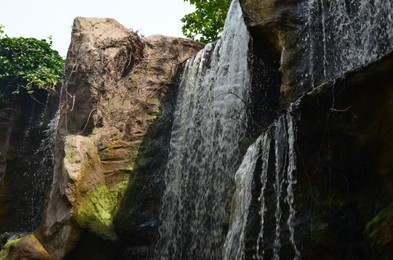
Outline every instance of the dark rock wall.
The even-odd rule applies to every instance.
[[[3,165],[4,172],[0,182],[0,195],[1,199],[0,222],[0,233],[5,232],[23,232],[35,230],[39,225],[45,197],[51,177],[53,144],[47,139],[47,132],[50,127],[50,123],[55,116],[58,106],[58,96],[54,95],[48,95],[44,93],[36,93],[36,98],[34,99],[27,97],[12,107],[5,110],[4,117],[1,119],[3,139],[2,154],[4,154],[6,159]]]
[[[298,148],[299,163],[298,180],[298,203],[299,237],[302,241],[304,259],[313,259],[317,257],[349,259],[378,259],[382,256],[387,259],[385,249],[391,253],[392,248],[389,244],[379,245],[384,250],[378,250],[371,242],[365,227],[379,212],[390,204],[393,198],[391,191],[393,167],[390,160],[385,160],[392,155],[392,144],[391,139],[393,122],[391,102],[393,81],[392,72],[393,57],[391,53],[381,61],[348,74],[343,78],[329,83],[321,88],[322,92],[308,95],[303,98],[299,109]]]
[[[282,78],[281,87],[281,105],[286,107],[303,93],[350,70],[374,60],[386,54],[393,46],[393,21],[389,16],[393,10],[393,4],[389,1],[373,1],[361,0],[357,1],[319,0],[270,0],[264,1],[246,0],[241,1],[246,22],[252,33],[261,39],[260,48],[267,43],[271,44],[280,54],[280,73]]]
[[[303,95],[293,107],[292,113],[296,121],[297,128],[296,149],[297,165],[295,191],[296,216],[295,241],[303,259],[390,259],[393,250],[392,243],[393,235],[391,221],[393,166],[391,160],[392,151],[393,111],[391,107],[393,79],[392,75],[393,53],[372,64],[346,74],[342,78],[329,82]],[[250,259],[255,253],[255,248],[259,227],[258,199],[260,166],[257,165],[253,191],[253,202],[250,210],[246,254]],[[264,247],[266,260],[272,257],[274,235],[274,220],[275,200],[273,186],[274,169],[270,169],[269,185],[266,194],[267,206]],[[295,256],[288,237],[287,224],[284,220],[281,224],[281,259],[290,259]],[[288,218],[288,209],[283,207],[283,220]],[[272,152],[270,160],[275,160]]]

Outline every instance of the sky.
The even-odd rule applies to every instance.
[[[72,26],[74,18],[78,16],[105,18],[113,18],[127,28],[137,32],[141,35],[148,36],[155,34],[160,34],[171,36],[184,37],[181,32],[181,23],[180,19],[186,14],[192,12],[195,8],[182,0],[2,0],[0,8],[0,24],[5,26],[4,30],[7,35],[11,37],[32,37],[40,39],[46,39],[51,35],[53,39],[53,43],[52,47],[59,52],[61,56],[65,57],[70,43]]]

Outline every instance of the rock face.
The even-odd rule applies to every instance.
[[[0,111],[1,117],[0,129],[2,129],[1,137],[0,152],[0,184],[3,180],[4,176],[6,172],[6,167],[7,153],[9,148],[10,142],[10,138],[14,124],[20,113],[19,109],[7,108],[9,109],[3,109]]]
[[[302,259],[390,259],[392,255],[391,200],[393,166],[387,157],[391,157],[392,111],[391,107],[392,65],[392,34],[393,26],[390,19],[381,14],[392,11],[391,4],[374,5],[368,1],[348,2],[328,1],[241,1],[248,25],[254,37],[254,49],[259,50],[263,61],[267,56],[259,49],[263,47],[276,49],[278,56],[273,53],[269,58],[280,59],[281,90],[281,106],[291,108],[262,133],[269,141],[261,149],[258,160],[248,164],[255,168],[251,193],[243,196],[246,190],[240,182],[238,193],[244,197],[250,196],[250,207],[232,209],[232,215],[243,211],[243,216],[231,216],[239,226],[234,225],[236,232],[230,233],[229,243],[239,237],[240,244],[224,253],[229,258],[241,255],[248,259],[298,259],[299,254]],[[241,197],[233,200],[244,202]],[[298,162],[292,165],[294,156]]]
[[[246,22],[254,35],[260,48],[273,47],[279,53],[281,81],[281,101],[283,108],[287,106],[304,92],[327,81],[339,76],[344,72],[365,64],[387,53],[393,46],[393,20],[388,17],[393,12],[393,7],[389,1],[383,3],[364,0],[349,3],[337,0],[328,1],[306,0],[269,0],[265,1],[249,0],[240,0],[243,10]]]
[[[231,210],[231,220],[224,253],[226,259],[335,259],[390,259],[392,255],[392,179],[393,166],[390,159],[393,145],[391,138],[393,123],[392,119],[393,51],[376,62],[347,73],[339,79],[328,82],[306,93],[273,123],[249,149],[242,164],[236,175],[236,189]]]
[[[46,190],[50,180],[52,165],[52,153],[53,143],[49,136],[50,128],[54,128],[51,123],[56,113],[58,105],[58,97],[55,95],[47,95],[47,93],[38,91],[34,100],[28,96],[17,102],[11,107],[2,109],[0,113],[0,128],[1,130],[0,147],[0,232],[20,232],[33,231],[38,227],[40,220],[40,212],[42,212]]]
[[[30,259],[50,260],[51,258],[50,256],[42,246],[41,244],[34,235],[29,235],[27,236],[22,238],[15,243],[11,245],[9,245],[8,251],[7,260]]]
[[[105,240],[114,241],[118,238],[113,225],[114,218],[119,209],[128,185],[132,184],[136,178],[135,169],[135,159],[139,154],[139,149],[152,123],[163,113],[161,104],[167,99],[167,94],[173,83],[178,66],[203,46],[198,43],[182,39],[159,36],[141,38],[111,19],[91,19],[79,17],[75,19],[72,36],[72,41],[67,58],[65,83],[61,95],[61,106],[58,136],[55,151],[55,161],[53,181],[42,223],[37,236],[54,259],[60,259],[72,250],[82,235],[82,230],[86,230]]]
[[[390,158],[392,154],[393,144],[391,140],[393,112],[391,104],[393,80],[392,74],[393,52],[379,61],[351,72],[337,80],[329,82],[303,96],[300,100],[293,114],[297,120],[297,154],[298,161],[296,174],[297,182],[295,186],[296,216],[297,227],[295,237],[302,254],[302,259],[313,259],[317,258],[328,259],[390,259],[392,255],[392,238],[391,215],[393,168]],[[283,254],[291,254],[288,248],[283,247]]]

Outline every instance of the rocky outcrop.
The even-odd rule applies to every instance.
[[[375,221],[382,210],[389,207],[393,200],[392,186],[393,174],[393,165],[390,159],[393,149],[393,144],[391,139],[393,122],[393,111],[391,106],[393,78],[392,76],[393,52],[373,64],[365,66],[323,86],[304,96],[299,108],[298,143],[299,150],[298,182],[301,186],[297,193],[299,230],[298,237],[303,240],[304,252],[305,259],[311,259],[325,255],[333,258],[343,256],[347,259],[390,259],[392,231],[387,222],[391,213],[387,213],[380,221]],[[383,231],[381,235],[371,236],[378,229]],[[379,236],[386,238],[379,241],[372,240]]]
[[[393,122],[393,111],[391,107],[393,78],[393,52],[378,61],[345,74],[343,77],[326,83],[303,95],[291,108],[291,112],[296,130],[295,146],[297,165],[293,173],[296,179],[294,186],[294,202],[296,206],[294,239],[302,259],[390,259],[392,255],[392,244],[393,230],[391,225],[393,196],[392,190],[393,178],[393,165],[390,159],[393,152],[393,143],[391,139]],[[275,212],[276,191],[273,187],[275,173],[273,167],[269,172],[265,193],[266,213],[263,243],[259,247],[268,259],[273,256],[276,247],[275,234],[275,218],[271,212]],[[258,211],[261,206],[260,197],[261,183],[260,179],[261,165],[257,166],[253,191],[253,203],[250,211],[246,252],[246,258],[252,258],[255,253],[260,227],[260,217]],[[293,259],[295,254],[293,247],[290,241],[287,223],[280,224],[281,235],[279,253],[281,259]],[[282,221],[290,218],[286,199],[281,199]],[[273,139],[278,138],[273,135],[276,124],[269,130]],[[271,149],[269,160],[274,161],[274,153]]]
[[[393,21],[387,17],[393,12],[390,2],[376,3],[368,1],[346,2],[336,0],[328,1],[302,0],[269,0],[265,1],[251,0],[240,0],[247,25],[254,36],[260,49],[274,49],[279,53],[277,58],[280,62],[281,88],[281,101],[282,107],[286,107],[303,93],[348,71],[377,59],[387,53],[393,46]]]
[[[22,238],[9,242],[5,245],[4,249],[0,254],[0,258],[6,256],[7,260],[30,259],[50,260],[51,258],[47,251],[43,248],[41,244],[34,235],[29,235]],[[1,255],[2,252],[6,255]]]
[[[281,100],[282,106],[287,107],[291,101],[301,93],[308,89],[306,86],[303,88],[297,85],[298,78],[299,74],[303,73],[306,68],[306,64],[302,61],[296,60],[304,54],[298,45],[304,35],[304,31],[305,18],[299,9],[302,3],[306,1],[290,1],[272,0],[266,1],[242,0],[241,3],[246,23],[254,36],[256,43],[258,49],[272,49],[277,52],[276,57],[271,58],[278,60],[280,64],[281,84]],[[296,93],[294,93],[296,84]]]
[[[75,247],[85,229],[96,237],[114,242],[118,238],[113,225],[114,218],[123,200],[126,189],[135,179],[135,159],[139,154],[140,145],[151,125],[163,113],[161,103],[165,101],[173,83],[178,66],[202,47],[201,44],[187,40],[156,35],[148,38],[142,38],[111,19],[75,18],[72,39],[67,58],[65,83],[62,90],[60,119],[55,154],[54,176],[42,223],[37,236],[54,259],[61,259]]]

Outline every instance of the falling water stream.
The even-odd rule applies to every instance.
[[[32,174],[34,178],[32,183],[33,191],[34,196],[27,196],[30,200],[30,205],[31,209],[29,219],[31,223],[31,230],[37,228],[41,220],[41,216],[44,204],[46,190],[48,186],[50,181],[53,168],[54,158],[54,149],[56,137],[58,123],[60,115],[60,109],[58,109],[49,123],[45,126],[43,139],[42,139],[38,148],[34,153],[34,157],[39,158],[36,162],[35,171],[27,174]],[[45,109],[43,113],[47,112]]]
[[[226,212],[226,207],[229,203],[233,180],[240,158],[239,141],[245,134],[246,116],[245,100],[248,99],[250,80],[248,65],[248,56],[249,34],[243,20],[242,13],[238,1],[234,1],[229,12],[221,40],[214,44],[209,44],[194,57],[187,61],[180,84],[176,110],[171,137],[171,149],[165,177],[166,189],[164,195],[161,215],[162,223],[160,229],[161,239],[157,247],[159,257],[166,259],[221,259],[223,243],[225,238],[224,224]]]
[[[162,224],[159,228],[161,239],[157,247],[158,258],[167,259],[245,259],[247,229],[255,172],[259,170],[259,231],[254,243],[253,256],[256,260],[268,257],[278,260],[283,253],[282,248],[285,243],[287,256],[289,247],[294,259],[301,259],[301,253],[295,240],[296,212],[295,206],[296,164],[295,142],[296,138],[296,127],[291,108],[274,122],[271,127],[250,146],[240,165],[241,154],[238,145],[245,132],[246,106],[250,91],[250,83],[247,57],[248,53],[249,35],[243,21],[239,2],[234,0],[228,15],[222,39],[214,44],[209,44],[186,63],[180,85],[171,139],[171,149],[165,177],[166,188],[161,215]],[[367,63],[385,54],[393,45],[393,6],[391,1],[346,1],[308,0],[304,2],[306,18],[304,43],[308,46],[309,68],[306,75],[313,87],[340,75],[346,71]],[[228,233],[223,227],[227,208],[231,209]],[[233,179],[236,187],[229,208]],[[275,226],[271,234],[265,234],[268,226]],[[260,159],[261,166],[256,167]]]
[[[309,61],[309,70],[305,76],[310,79],[312,86],[316,86],[335,77],[339,76],[345,72],[374,60],[382,56],[393,47],[393,2],[390,0],[355,0],[346,1],[338,0],[308,0],[306,4],[307,11],[306,28],[307,33],[304,41],[308,47]]]
[[[247,222],[251,200],[251,190],[255,168],[258,158],[262,163],[260,174],[260,195],[258,199],[260,206],[259,212],[260,218],[259,226],[260,230],[256,241],[254,259],[264,259],[265,243],[265,222],[266,214],[273,214],[275,227],[274,232],[274,238],[272,248],[272,259],[280,259],[280,251],[282,243],[283,221],[283,206],[287,208],[285,225],[289,233],[288,241],[284,241],[291,245],[293,253],[293,259],[300,259],[300,252],[296,244],[295,237],[295,219],[296,211],[294,205],[294,187],[296,180],[294,173],[296,169],[296,157],[294,147],[296,135],[294,120],[289,109],[289,112],[278,118],[271,127],[258,138],[254,144],[250,146],[236,174],[236,190],[234,194],[229,231],[227,235],[223,254],[225,259],[244,259],[245,255],[244,249],[245,237]],[[274,193],[274,212],[266,212],[266,191],[269,185],[272,186]],[[268,168],[274,169],[274,177],[271,182],[268,182]],[[269,155],[272,148],[274,152],[274,160],[270,161]]]
[[[245,230],[247,222],[248,213],[251,200],[251,190],[253,178],[253,174],[257,161],[260,152],[261,144],[263,137],[259,137],[256,142],[249,147],[238,170],[235,175],[236,190],[235,191],[231,207],[232,209],[230,221],[230,228],[225,241],[223,255],[225,259],[242,259],[244,256],[244,246]]]
[[[58,105],[57,97],[53,97],[48,95],[42,104],[32,100],[33,111],[30,113],[25,112],[26,116],[19,121],[18,130],[14,132],[12,137],[15,143],[13,157],[11,157],[7,163],[7,170],[2,188],[6,187],[8,192],[5,195],[10,203],[4,205],[4,224],[0,228],[0,232],[31,232],[37,229],[41,220],[41,215],[43,210],[46,191],[50,181],[53,168],[53,153],[59,116],[59,110],[54,110]],[[25,106],[29,109],[29,104]]]

